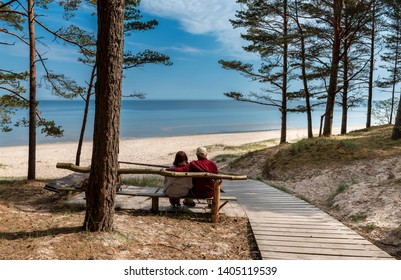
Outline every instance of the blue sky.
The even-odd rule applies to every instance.
[[[256,90],[259,86],[257,83],[251,82],[235,72],[222,69],[218,63],[219,59],[231,60],[235,59],[254,62],[255,57],[241,49],[244,44],[240,37],[240,30],[233,29],[228,19],[235,19],[235,12],[239,7],[235,0],[142,0],[140,8],[145,19],[156,19],[159,23],[155,30],[131,34],[133,35],[126,37],[125,49],[130,50],[134,53],[147,49],[158,51],[170,56],[173,65],[168,67],[160,65],[147,65],[141,68],[127,71],[123,82],[123,94],[127,95],[133,92],[145,93],[147,99],[225,99],[223,92]],[[61,72],[75,79],[84,85],[89,79],[90,69],[76,61],[77,55],[74,47],[54,42],[50,36],[42,31],[40,27],[35,27],[39,36],[43,36],[46,46],[38,44],[38,48],[48,60],[49,67],[56,72]],[[12,47],[0,46],[0,55],[7,58],[2,64],[2,68],[18,71],[28,70],[28,48],[19,44]],[[70,21],[90,31],[96,31],[96,17],[90,16],[90,12],[84,10]],[[55,29],[66,24],[57,9],[50,7],[45,16],[39,19]],[[49,93],[44,87],[39,87],[38,92],[38,99],[58,99]],[[39,66],[39,74],[43,71]]]

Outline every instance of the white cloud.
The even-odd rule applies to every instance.
[[[163,17],[179,21],[181,28],[187,32],[194,34],[209,34],[215,37],[221,45],[224,52],[236,56],[245,54],[241,47],[245,44],[240,37],[240,29],[233,29],[229,19],[235,19],[235,12],[240,8],[235,0],[141,0],[141,6],[144,11],[155,16]]]
[[[185,45],[183,45],[179,47],[175,46],[170,47],[160,48],[161,51],[168,50],[178,51],[178,52],[194,54],[200,54],[205,52],[204,50],[197,48]]]

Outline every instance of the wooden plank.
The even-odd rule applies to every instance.
[[[252,203],[252,206],[247,206],[248,209],[257,209],[257,208],[265,210],[263,211],[274,212],[278,212],[283,213],[287,212],[289,213],[298,212],[315,213],[319,213],[319,210],[315,209],[317,208],[307,207],[295,207],[281,206],[273,207],[267,204],[263,203],[264,204]]]
[[[125,168],[118,168],[118,174],[155,174],[163,176],[176,177],[182,177],[205,178],[217,179],[238,180],[247,180],[247,176],[240,175],[240,176],[219,173],[219,174],[204,172],[180,172],[168,171],[164,169],[147,169]],[[75,172],[84,173],[90,173],[90,167],[83,167],[77,166],[71,163],[57,163],[56,166],[58,168],[70,170]]]
[[[295,242],[300,242],[298,243],[307,242],[311,242],[311,239],[312,240],[317,243],[326,243],[347,244],[354,244],[371,245],[373,244],[364,239],[339,238],[319,237],[305,237],[289,236],[267,235],[259,235],[258,238],[257,242],[265,242],[274,241]]]
[[[56,188],[52,187],[45,186],[44,189],[50,191],[58,193],[71,191],[78,192],[82,192],[83,190],[79,188],[71,187]]]
[[[252,230],[255,232],[273,232],[279,234],[279,233],[294,234],[294,235],[299,234],[311,234],[309,235],[322,233],[323,234],[331,234],[352,235],[359,235],[357,234],[353,231],[345,227],[340,228],[323,230],[319,229],[297,228],[293,228],[271,227],[262,227],[258,225],[255,225],[251,224]]]
[[[291,247],[281,246],[273,246],[257,245],[261,251],[274,252],[290,253],[307,254],[321,255],[342,256],[364,257],[381,258],[389,258],[389,255],[383,252],[375,252],[359,250],[338,249],[322,248],[307,248],[297,247],[289,246]]]
[[[164,193],[156,192],[158,193],[152,192],[146,192],[128,191],[120,191],[115,194],[119,195],[136,196],[154,197],[163,198],[168,198],[168,196]],[[222,196],[221,195],[220,200],[235,201],[237,200],[237,198],[233,196]],[[198,198],[184,196],[179,198],[189,198],[196,199]]]
[[[290,223],[292,224],[285,223],[287,224],[269,223],[257,223],[257,226],[254,228],[259,227],[260,229],[265,228],[270,228],[293,229],[316,230],[320,230],[323,232],[335,230],[345,230],[352,231],[344,228],[344,225],[338,224],[313,223],[302,223],[298,224]],[[252,222],[251,225],[253,224]]]
[[[335,227],[337,226],[341,227],[345,226],[341,223],[334,221],[326,221],[323,219],[295,219],[287,220],[275,219],[277,220],[269,219],[271,220],[265,219],[251,219],[253,220],[249,220],[249,222],[254,224],[258,224],[262,226],[269,226],[276,227],[281,226],[285,227],[286,226],[290,227],[295,226],[302,226],[306,225],[311,226],[315,226],[319,227],[320,226],[324,227],[331,226]]]
[[[266,235],[275,236],[285,236],[292,237],[290,236],[297,237],[308,237],[312,238],[316,237],[323,238],[342,238],[355,239],[360,240],[358,239],[363,239],[363,237],[356,235],[348,234],[328,233],[313,233],[313,234],[305,232],[289,232],[283,231],[257,230],[253,230],[254,235],[257,236],[262,236]]]
[[[50,182],[46,184],[44,188],[47,190],[59,192],[62,191],[69,191],[78,190],[83,191],[80,188],[83,181],[88,178],[89,174],[73,173],[61,178]]]
[[[359,257],[351,256],[334,256],[330,255],[308,254],[304,254],[285,252],[286,253],[281,252],[261,251],[261,255],[263,259],[278,260],[369,260],[376,259],[376,258],[364,256],[357,256]]]
[[[155,214],[157,214],[159,211],[159,197],[152,197],[152,205],[151,212]]]
[[[285,221],[287,219],[312,219],[329,220],[328,216],[327,214],[316,212],[318,213],[311,213],[307,214],[303,213],[303,214],[299,213],[295,215],[294,213],[278,213],[261,210],[258,212],[250,211],[249,207],[245,207],[243,208],[249,210],[249,215],[252,220],[255,220],[267,218],[280,218]],[[330,220],[334,220],[336,219],[332,219]]]
[[[308,232],[313,233],[320,232],[324,233],[333,232],[356,234],[354,231],[344,226],[337,226],[323,227],[325,226],[316,227],[305,225],[307,226],[287,226],[277,225],[279,226],[271,225],[251,224],[252,228],[255,230],[264,230],[264,229],[277,231],[294,232]]]
[[[312,248],[338,249],[356,250],[363,251],[375,252],[379,254],[383,252],[379,248],[371,244],[367,243],[363,244],[355,243],[342,243],[336,242],[336,240],[331,238],[329,242],[317,242],[312,238],[307,241],[297,242],[299,241],[291,240],[284,241],[282,240],[260,240],[257,242],[258,246],[274,247],[276,246],[289,247]]]

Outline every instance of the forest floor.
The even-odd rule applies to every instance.
[[[396,258],[401,259],[401,140],[395,141],[390,140],[392,126],[378,126],[370,129],[358,130],[343,136],[335,136],[328,138],[305,139],[289,144],[288,143],[248,153],[230,162],[221,172],[246,174],[250,177],[261,180],[270,185],[292,194],[318,207],[357,232]]]
[[[134,259],[141,260],[157,259],[184,260],[188,259],[201,260],[258,259],[258,254],[246,218],[229,218],[223,216],[219,224],[210,224],[210,215],[174,213],[159,215],[155,215],[142,211],[117,211],[114,217],[114,231],[110,233],[93,233],[86,231],[82,228],[85,212],[82,207],[72,206],[65,204],[66,197],[43,189],[46,181],[12,181],[2,180],[0,184],[0,260],[51,260],[55,259],[68,260]]]

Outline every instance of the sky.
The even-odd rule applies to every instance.
[[[218,63],[219,59],[256,62],[256,56],[243,51],[242,47],[246,44],[240,37],[241,30],[233,29],[229,20],[235,18],[235,12],[241,7],[233,0],[142,0],[140,8],[145,20],[155,19],[160,23],[154,30],[134,33],[125,39],[125,50],[130,50],[134,53],[148,49],[168,55],[173,63],[173,66],[155,65],[147,65],[124,72],[123,89],[123,95],[128,95],[132,93],[144,93],[147,99],[225,99],[223,92],[236,91],[246,92],[258,89],[259,85],[246,79],[236,72],[223,69]],[[45,45],[38,43],[38,48],[47,59],[48,67],[55,72],[61,72],[68,76],[73,78],[83,85],[89,80],[90,68],[75,61],[78,57],[75,48],[56,41],[37,26],[36,31],[41,42],[45,42]],[[28,70],[28,48],[19,43],[14,46],[0,45],[0,55],[5,59],[2,63],[2,68],[18,71]],[[90,11],[83,9],[69,21],[89,31],[96,32],[96,18],[90,15]],[[60,13],[59,9],[51,6],[44,16],[39,16],[40,20],[55,29],[66,24]],[[38,100],[59,99],[51,95],[42,84],[38,91]],[[37,10],[38,16],[43,11]],[[43,73],[39,66],[38,73]]]

